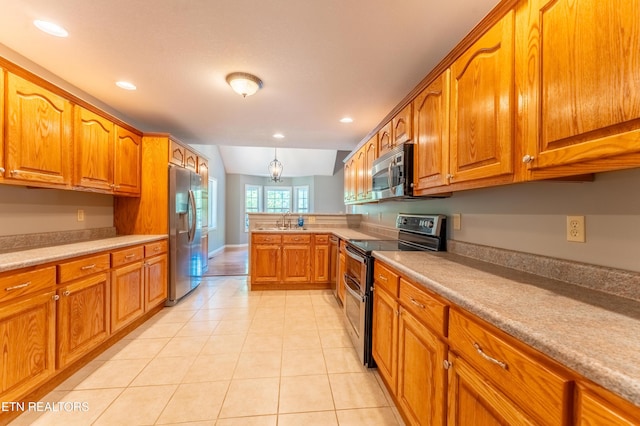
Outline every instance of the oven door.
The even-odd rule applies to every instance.
[[[342,278],[346,292],[344,305],[345,319],[348,333],[359,357],[363,363],[365,362],[366,340],[367,333],[365,329],[367,292],[367,269],[369,262],[369,258],[355,249],[351,246],[347,244],[346,248],[345,271]]]

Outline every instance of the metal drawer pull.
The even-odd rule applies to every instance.
[[[156,252],[160,251],[160,247],[155,247],[154,250]]]
[[[27,281],[27,282],[21,284],[6,288],[5,291],[10,291],[24,288],[30,285],[31,283],[31,281]]]
[[[508,370],[508,365],[505,363],[501,361],[486,354],[478,344],[474,342],[473,345],[479,355],[486,360],[495,364],[506,370]]]
[[[410,298],[411,303],[418,307],[422,309],[425,309],[425,305],[424,305],[420,303],[416,300],[414,298]]]
[[[383,281],[387,282],[388,281],[387,277],[386,277],[381,274],[379,274],[378,278]]]
[[[134,257],[137,256],[133,253],[131,254],[129,254],[125,256],[125,259],[129,259]]]
[[[81,267],[80,269],[83,270],[88,270],[92,269],[96,267],[96,264],[89,264],[91,265],[86,265]]]
[[[68,290],[67,290],[63,292],[63,293],[64,296],[68,296],[72,293]]]

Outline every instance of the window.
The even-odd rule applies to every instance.
[[[248,185],[248,183],[245,187],[245,232],[248,232],[249,226],[249,222],[248,213],[253,213],[262,211],[261,199],[262,187],[255,185]]]
[[[217,179],[213,178],[209,178],[208,187],[208,198],[209,208],[208,212],[209,214],[208,223],[210,229],[217,229]]]
[[[291,187],[265,187],[265,197],[266,207],[265,211],[269,213],[283,213],[291,211]]]
[[[300,213],[309,213],[309,186],[307,185],[305,186],[298,186],[294,187],[294,211]]]

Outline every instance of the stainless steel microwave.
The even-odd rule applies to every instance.
[[[391,151],[375,160],[372,167],[372,194],[374,200],[381,200],[413,196],[413,144],[409,143],[405,143],[395,148]]]

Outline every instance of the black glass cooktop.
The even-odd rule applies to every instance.
[[[419,248],[406,244],[399,240],[349,240],[350,244],[356,247],[361,251],[369,255],[372,251],[406,251],[419,250]]]

